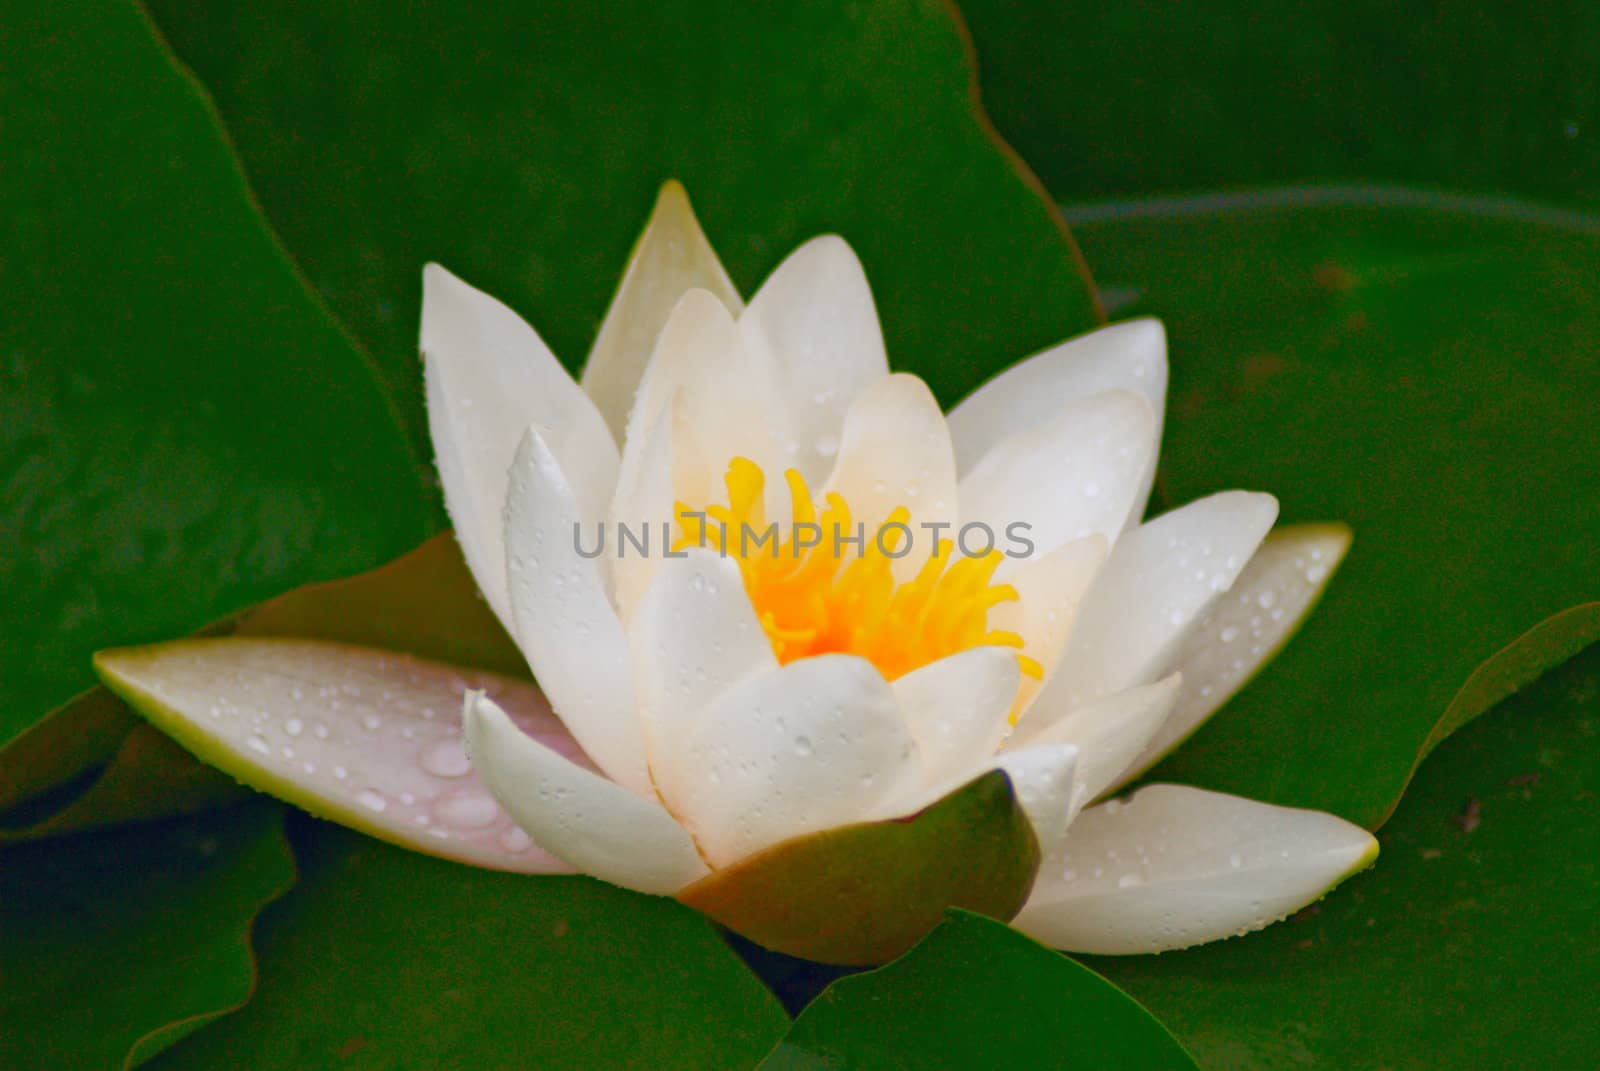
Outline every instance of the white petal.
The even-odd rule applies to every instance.
[[[1183,742],[1276,655],[1309,613],[1350,546],[1350,530],[1342,525],[1312,524],[1280,529],[1269,535],[1227,595],[1186,639],[1173,664],[1183,675],[1184,684],[1174,709],[1144,750],[1116,784],[1133,779]]]
[[[598,560],[583,557],[578,546],[593,547],[592,520],[581,512],[570,484],[537,428],[530,428],[516,452],[505,515],[505,541],[515,637],[552,705],[585,751],[611,778],[641,794],[650,792],[643,742],[636,715],[626,635],[606,595]]]
[[[1049,743],[1014,751],[1003,752],[994,763],[1010,777],[1019,802],[1028,817],[1042,852],[1046,852],[1066,833],[1074,812],[1076,768],[1082,757],[1075,745],[1064,743]]]
[[[697,221],[683,186],[671,180],[662,187],[650,219],[634,249],[584,367],[581,382],[618,442],[622,441],[635,394],[660,333],[675,305],[690,288],[711,292],[732,314],[739,314],[743,303]]]
[[[639,710],[654,783],[666,799],[683,798],[687,779],[704,775],[685,758],[685,747],[717,699],[731,687],[758,674],[775,670],[778,660],[746,594],[737,563],[711,551],[692,550],[687,557],[662,561],[629,629]]]
[[[1107,390],[1128,389],[1143,394],[1156,418],[1156,434],[1159,439],[1167,382],[1166,336],[1159,320],[1140,319],[1101,328],[1046,350],[1012,366],[977,389],[951,411],[949,417],[959,470],[965,475],[1000,441],[1018,432],[1052,420],[1069,403]]]
[[[921,757],[925,783],[940,783],[971,769],[995,753],[1010,728],[1009,713],[1016,695],[1020,673],[1014,650],[1000,647],[978,647],[945,657],[906,674],[893,682],[893,688]]]
[[[1017,699],[1018,709],[1025,716],[1044,682],[1049,681],[1070,634],[1080,605],[1105,560],[1107,540],[1099,534],[1058,547],[1044,556],[1021,562],[1002,579],[1017,591],[1018,599],[998,604],[989,611],[989,628],[1014,632],[1025,640],[1022,653],[1036,661],[1044,672],[1043,682],[1024,677]]]
[[[1074,790],[1072,814],[1112,786],[1153,738],[1171,712],[1181,690],[1181,675],[1175,674],[1162,681],[1120,692],[1077,708],[1053,720],[1037,707],[1024,718],[1008,747],[1027,747],[1050,743],[1070,743],[1077,747],[1080,753]]]
[[[933,551],[934,537],[924,524],[944,524],[943,538],[956,538],[957,495],[955,467],[944,417],[935,398],[921,379],[904,373],[885,376],[861,390],[845,415],[836,464],[825,489],[840,494],[849,505],[855,522],[863,525],[867,540],[874,539],[878,527],[896,507],[906,507],[911,513],[909,538],[901,532],[903,556],[896,560],[895,574],[907,580]]]
[[[889,373],[884,345],[869,285],[858,259],[843,238],[829,234],[811,240],[792,252],[762,285],[738,323],[753,350],[771,353],[793,416],[792,441],[799,448],[791,461],[815,487],[832,466],[845,413],[859,391]]]
[[[646,893],[671,894],[709,873],[687,833],[658,805],[578,765],[516,729],[498,706],[479,692],[468,695],[464,711],[466,737],[473,767],[498,800],[534,841],[582,871],[612,883]]]
[[[697,774],[687,780],[687,794],[666,802],[690,829],[711,865],[720,867],[786,839],[867,818],[884,801],[897,797],[919,774],[914,744],[902,721],[892,690],[870,663],[851,655],[826,655],[803,659],[747,680],[724,693],[706,713],[703,723],[684,744],[685,766]]]
[[[668,410],[674,412],[673,439],[674,492],[693,506],[725,500],[723,480],[729,462],[735,455],[749,458],[767,470],[770,483],[782,460],[773,443],[789,433],[768,357],[747,347],[726,307],[708,291],[689,290],[674,309],[660,335],[628,420],[627,441],[644,438]],[[633,481],[636,451],[626,449],[619,486]]]
[[[502,519],[509,470],[519,441],[530,423],[537,424],[571,481],[577,500],[588,516],[600,517],[617,477],[618,451],[599,413],[530,326],[501,303],[469,286],[436,264],[425,268],[421,334],[429,423],[447,508],[467,562],[483,593],[507,629],[511,628],[505,570]]]
[[[1076,539],[1099,533],[1113,543],[1131,519],[1146,477],[1154,468],[1157,445],[1155,419],[1144,397],[1131,391],[1110,391],[1074,401],[1059,410],[1054,418],[1032,425],[1000,441],[960,479],[961,523],[982,522],[1001,533],[1014,524],[1026,524],[1026,534],[1041,554]]]
[[[528,842],[472,773],[462,748],[458,710],[467,689],[493,690],[518,724],[508,731],[584,762],[581,753],[532,684],[385,651],[311,640],[233,637],[191,640],[99,653],[95,664],[107,685],[197,756],[255,788],[405,848],[495,869],[535,873],[564,872],[568,867]]]
[[[1259,929],[1313,902],[1349,875],[1369,865],[1377,854],[1377,843],[1367,831],[1328,813],[1280,807],[1182,786],[1149,785],[1124,802],[1111,801],[1083,812],[1044,862],[1032,896],[1013,926],[1043,942],[1064,950],[1097,954],[1147,953],[1184,947]]]
[[[679,532],[675,522],[675,499],[672,475],[673,453],[673,431],[678,405],[676,401],[661,413],[649,433],[628,440],[603,545],[606,574],[612,601],[624,626],[631,622],[635,606]]]
[[[1165,675],[1189,628],[1231,585],[1270,528],[1278,510],[1276,500],[1267,494],[1232,491],[1203,498],[1125,533],[1112,552],[1082,606],[1056,673],[1035,702],[1063,710]]]

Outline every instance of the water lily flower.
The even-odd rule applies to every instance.
[[[1100,953],[1158,952],[1253,930],[1297,910],[1376,858],[1374,838],[1341,818],[1175,785],[1147,785],[1125,799],[1108,798],[1189,736],[1289,638],[1346,550],[1349,532],[1333,524],[1272,531],[1278,504],[1267,494],[1227,490],[1144,521],[1160,440],[1167,374],[1164,329],[1152,319],[1112,325],[1038,353],[990,380],[945,415],[920,378],[890,371],[867,276],[848,244],[834,236],[802,244],[745,303],[725,273],[677,184],[666,186],[577,381],[513,311],[435,265],[425,270],[422,337],[430,428],[454,534],[481,595],[521,650],[558,724],[529,685],[370,652],[280,640],[203,641],[101,655],[107,682],[204,756],[260,786],[395,839],[485,865],[536,871],[567,866],[643,893],[676,895],[759,940],[818,958],[872,960],[906,943],[851,936],[817,954],[803,905],[751,908],[753,901],[806,895],[795,861],[855,829],[894,833],[985,784],[1019,836],[985,870],[1008,873],[1016,927],[1060,949]],[[896,880],[859,848],[829,857],[852,874],[830,894]],[[989,856],[965,841],[923,869]],[[468,771],[453,724],[436,711],[463,704]],[[301,727],[287,743],[266,737],[286,708]],[[404,735],[357,730],[353,717],[389,719]],[[320,686],[321,696],[286,697],[286,678]],[[898,910],[892,894],[859,929]]]

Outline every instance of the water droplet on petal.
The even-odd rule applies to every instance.
[[[270,750],[269,746],[264,738],[258,735],[253,735],[247,740],[247,745],[251,750],[261,754],[268,754]]]
[[[289,718],[284,725],[284,730],[286,734],[292,737],[297,737],[303,732],[303,722],[298,718]]]
[[[368,788],[358,794],[357,801],[363,806],[375,812],[382,813],[387,807],[387,800],[376,790]]]
[[[1224,643],[1231,643],[1239,636],[1239,628],[1230,626],[1220,630],[1219,639]]]
[[[471,763],[462,747],[460,739],[449,739],[435,744],[424,751],[419,762],[425,771],[437,777],[450,778],[465,776],[471,769]]]
[[[442,823],[459,830],[472,830],[491,825],[497,821],[500,815],[499,807],[491,797],[475,793],[471,793],[448,798],[435,805],[434,814]]]
[[[518,827],[513,826],[501,834],[499,842],[503,849],[512,853],[520,853],[529,849],[533,843],[527,833]]]

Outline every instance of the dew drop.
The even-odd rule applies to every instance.
[[[315,725],[313,731],[315,736],[319,739],[327,739],[330,734],[329,728],[324,724],[320,724]]]
[[[520,828],[513,826],[501,834],[499,841],[502,848],[508,852],[519,853],[526,851],[531,847],[532,841],[528,834]]]
[[[361,791],[357,797],[357,801],[363,806],[374,812],[380,813],[387,809],[388,804],[386,799],[374,789],[369,788]]]
[[[1326,565],[1317,565],[1307,569],[1305,575],[1307,582],[1313,584],[1317,584],[1323,581],[1328,574],[1328,569]]]
[[[471,764],[458,739],[449,739],[432,745],[423,752],[420,761],[422,767],[426,772],[438,777],[451,778],[464,776],[471,771]]]
[[[1257,597],[1257,603],[1263,609],[1270,609],[1276,601],[1276,593],[1269,589],[1259,593]]]
[[[1230,626],[1221,630],[1218,638],[1224,643],[1230,643],[1237,639],[1240,630],[1236,627]]]
[[[343,780],[348,777],[348,770],[341,765],[335,765],[333,768],[333,773],[336,779]]]
[[[1238,869],[1242,867],[1243,863],[1241,855],[1237,853],[1232,853],[1229,858],[1229,864],[1231,868]]]
[[[291,737],[298,737],[302,732],[304,727],[302,721],[297,718],[289,718],[284,725],[284,732]]]
[[[1101,493],[1101,487],[1099,483],[1095,481],[1088,481],[1083,485],[1082,492],[1085,498],[1097,498]]]
[[[434,814],[443,824],[459,830],[472,830],[491,825],[498,820],[500,813],[498,806],[491,797],[475,793],[449,797],[435,806]]]
[[[270,749],[265,739],[259,735],[253,735],[247,740],[247,745],[251,750],[264,755],[269,753]]]
[[[809,738],[805,736],[798,736],[794,741],[794,751],[796,755],[803,757],[810,756],[813,752],[813,745]]]
[[[1121,876],[1118,881],[1118,888],[1131,888],[1136,886],[1142,884],[1143,880],[1139,875],[1133,873],[1129,873]]]
[[[362,725],[369,731],[374,731],[380,727],[382,723],[381,717],[375,713],[370,713],[362,717]]]

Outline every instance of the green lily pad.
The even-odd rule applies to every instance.
[[[7,553],[0,557],[4,650],[0,657],[0,743],[10,740],[90,683],[89,654],[107,644],[180,635],[305,581],[349,573],[385,560],[422,537],[431,518],[420,472],[361,353],[308,291],[261,218],[204,97],[173,65],[137,6],[115,1],[64,5],[0,2],[0,47],[7,86],[0,103],[0,342],[0,449]]]
[[[335,826],[304,820],[295,829],[302,884],[259,927],[260,990],[250,1006],[190,1038],[153,1066],[165,1071],[227,1067],[320,1069],[441,1068],[515,1069],[540,1067],[741,1069],[751,1067],[776,1043],[789,1022],[775,1000],[703,919],[670,900],[633,894],[583,877],[537,878],[465,868],[394,848]]]
[[[1110,1071],[1196,1071],[1196,1065],[1172,1036],[1136,1002],[1090,970],[996,922],[960,911],[951,911],[949,918],[902,958],[878,970],[838,980],[802,1012],[779,1047],[761,1066],[762,1071],[869,1071],[910,1068],[1047,1067]]]
[[[985,98],[999,128],[1060,198],[1076,200],[1267,183],[1364,180],[1530,196],[1593,205],[1600,187],[1600,140],[1594,136],[1600,97],[1591,74],[1600,45],[1600,24],[1586,0],[1560,0],[1540,6],[1536,19],[1516,4],[1451,4],[1403,9],[1379,0],[1324,0],[1267,7],[1222,0],[1176,5],[1069,4],[963,0],[984,75]]]
[[[242,8],[193,0],[162,0],[149,6],[168,40],[215,98],[268,216],[320,293],[374,352],[422,450],[423,426],[416,348],[421,265],[436,260],[525,315],[570,368],[581,362],[662,181],[680,178],[730,274],[745,294],[799,242],[825,231],[843,234],[863,259],[881,311],[891,363],[922,373],[946,403],[1011,361],[1090,327],[1097,316],[1071,243],[1049,206],[980,122],[964,40],[952,8],[938,0],[893,0],[865,5],[835,0],[782,9],[727,0],[687,6],[632,0],[605,5],[528,5],[511,0],[445,8],[368,2],[306,7],[281,0]]]
[[[1600,864],[1593,849],[1600,812],[1600,647],[1593,647],[1447,740],[1425,763],[1383,831],[1381,864],[1320,905],[1257,935],[1151,959],[1090,960],[1090,964],[1137,998],[1174,1031],[1206,1067],[1218,1071],[1277,1071],[1282,1068],[1575,1068],[1589,1066],[1600,1043],[1592,997],[1600,988],[1600,959],[1593,946],[1593,910],[1600,897]]]
[[[1338,517],[1355,530],[1355,547],[1316,613],[1274,665],[1153,773],[1153,777],[1338,813],[1371,826],[1386,816],[1455,696],[1483,662],[1547,618],[1600,593],[1600,454],[1595,433],[1600,374],[1592,343],[1600,334],[1600,299],[1594,286],[1600,239],[1592,234],[1415,208],[1172,207],[1160,202],[1147,212],[1135,205],[1083,220],[1076,228],[1103,285],[1166,319],[1172,350],[1171,409],[1163,472],[1166,498],[1179,502],[1227,485],[1268,488],[1282,501],[1284,520]],[[1595,616],[1578,614],[1534,635],[1517,655],[1525,679],[1600,636]]]
[[[0,1064],[13,1070],[134,1066],[248,999],[256,983],[248,932],[259,911],[294,884],[294,865],[282,834],[281,807],[262,801],[215,814],[72,839],[70,851],[55,843],[9,847],[0,854],[0,1017]]]
[[[959,907],[1007,920],[1017,915],[1031,890],[1040,859],[1039,845],[1005,772],[992,770],[914,815],[900,819],[851,825],[784,842],[698,881],[678,894],[677,899],[767,948],[826,964],[881,964],[906,951],[937,925],[948,907]]]

